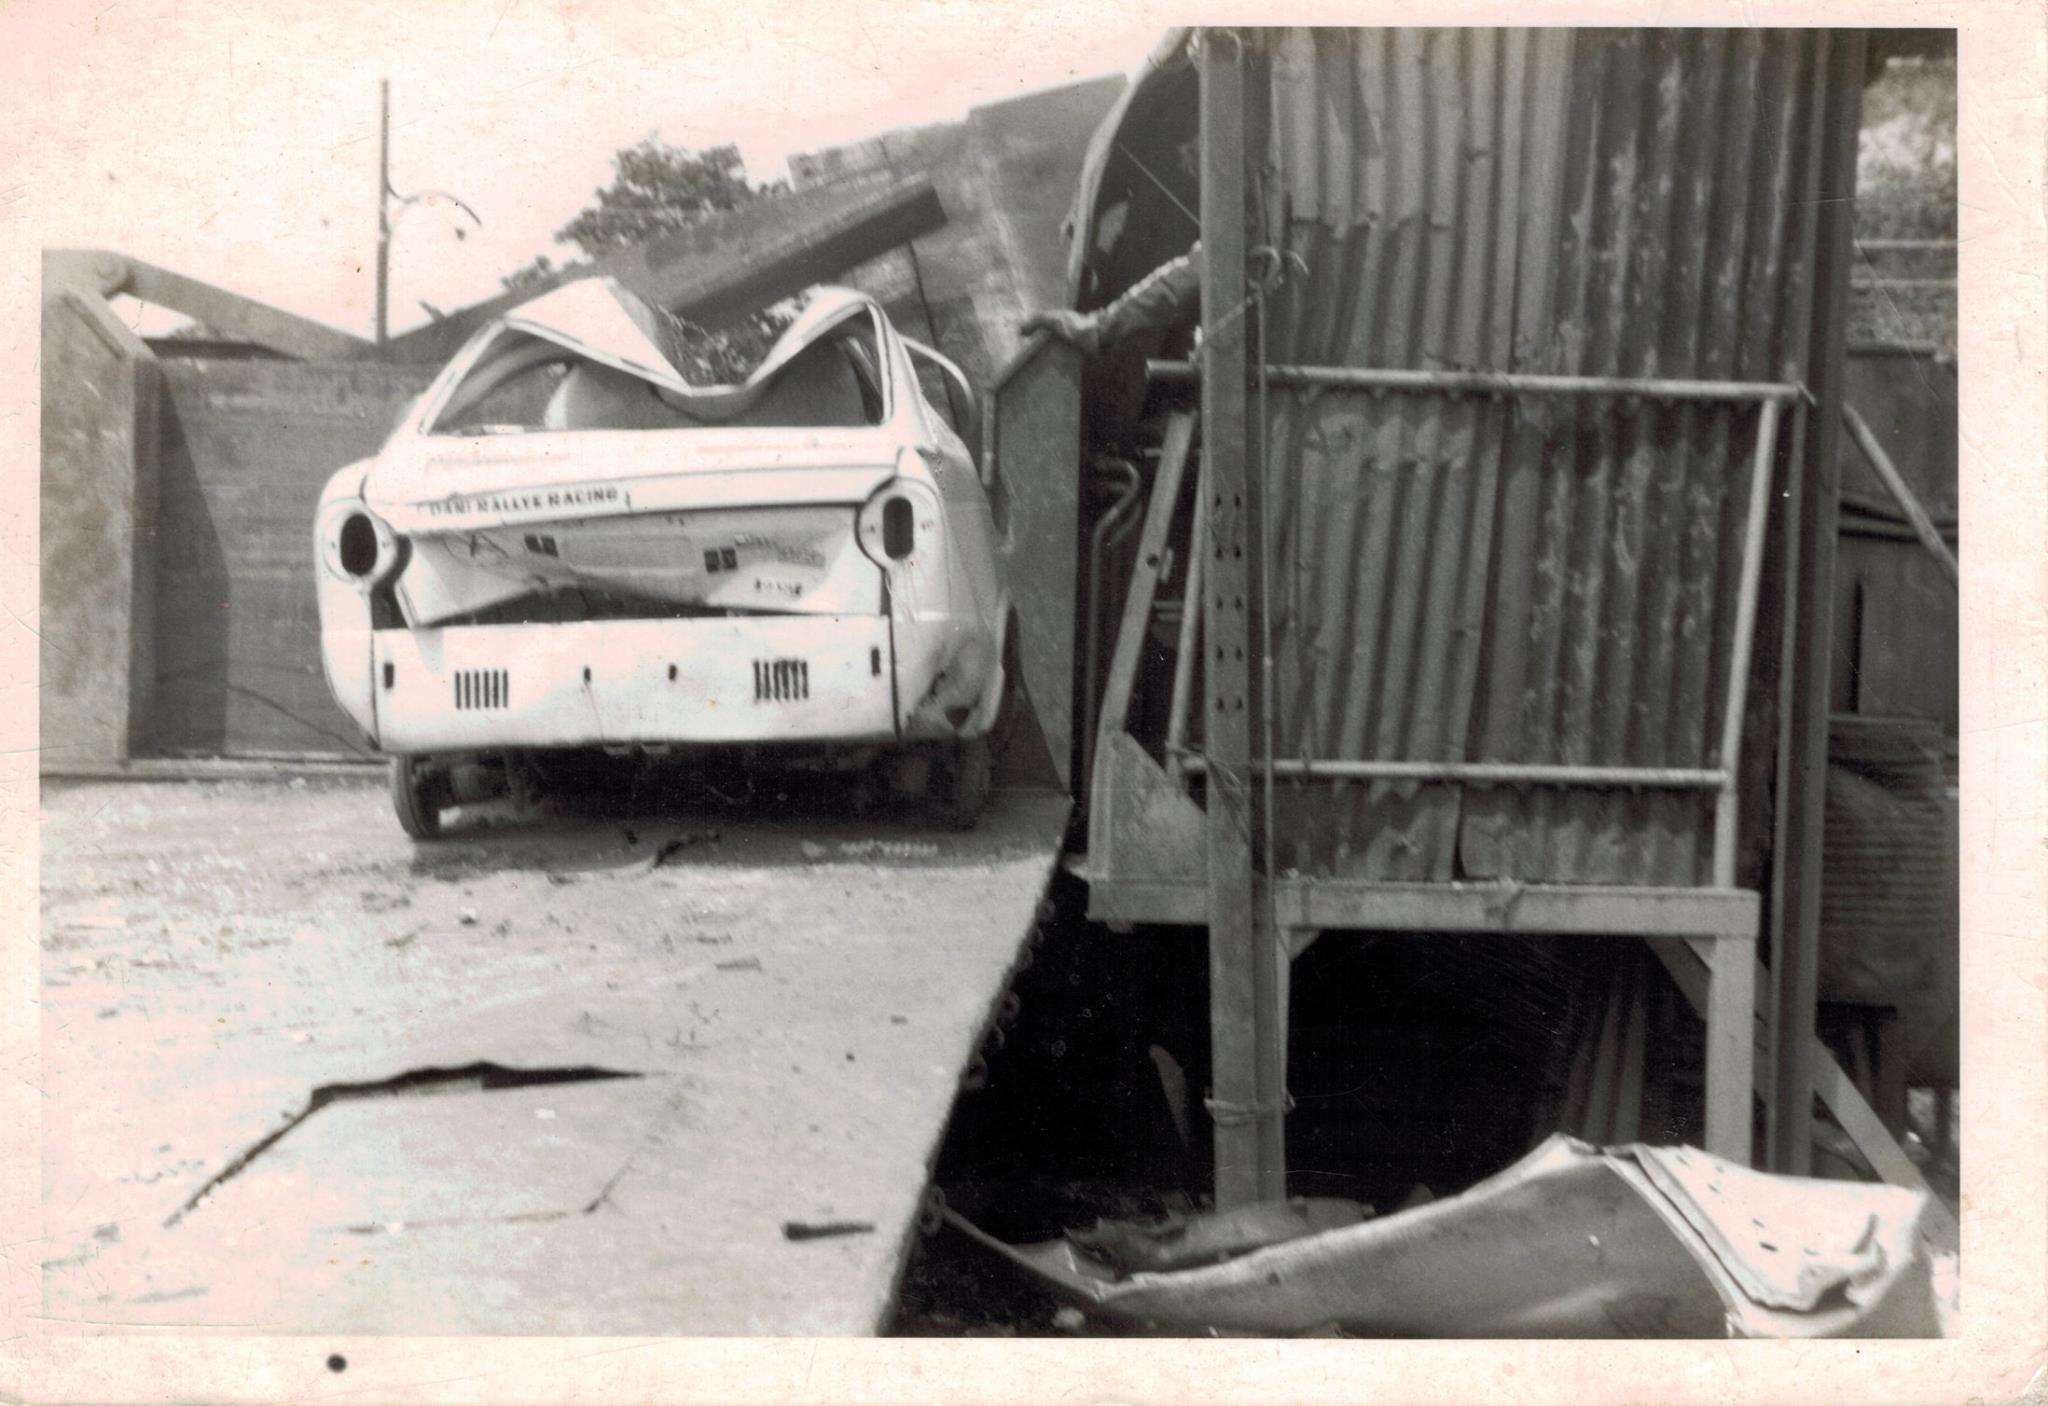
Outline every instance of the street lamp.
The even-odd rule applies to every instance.
[[[480,228],[482,220],[469,205],[453,194],[439,190],[427,190],[402,195],[391,186],[389,174],[389,79],[380,80],[380,129],[378,219],[378,240],[376,260],[375,342],[380,347],[386,344],[388,337],[387,315],[390,243],[398,220],[414,205],[431,200],[441,200],[452,204]],[[464,233],[458,225],[456,238],[461,239]],[[392,212],[394,201],[397,209],[395,218]]]

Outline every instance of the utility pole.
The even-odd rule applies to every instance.
[[[480,228],[483,222],[474,210],[457,196],[442,190],[424,190],[409,194],[399,194],[391,185],[389,173],[389,79],[380,81],[380,127],[378,181],[378,234],[375,275],[375,342],[380,348],[388,342],[388,297],[390,246],[396,222],[391,211],[395,200],[400,219],[411,206],[426,200],[442,200],[453,206]],[[458,223],[454,233],[459,241],[465,232]]]
[[[389,247],[391,232],[388,204],[391,187],[389,177],[389,106],[390,84],[387,78],[380,80],[380,126],[378,180],[378,238],[376,251],[374,340],[380,348],[387,343]]]

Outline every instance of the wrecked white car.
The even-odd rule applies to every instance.
[[[989,792],[992,740],[1001,736],[1017,674],[1012,612],[987,493],[947,401],[973,399],[957,367],[898,334],[872,299],[851,290],[821,287],[745,374],[690,343],[692,328],[605,278],[552,290],[479,331],[434,382],[374,459],[345,468],[325,487],[314,528],[325,675],[339,703],[391,762],[394,804],[403,827],[418,839],[438,834],[443,808],[521,788],[532,763],[557,750],[601,748],[616,753],[769,747],[800,762],[850,768],[886,763],[896,788],[921,792],[954,824],[972,825]],[[919,363],[947,386],[929,399],[920,386]]]

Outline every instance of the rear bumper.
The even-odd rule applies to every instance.
[[[402,753],[519,747],[663,744],[894,742],[893,651],[886,616],[822,615],[384,630],[353,637],[370,651],[374,719],[362,719],[383,750]],[[328,649],[349,649],[348,638],[328,637]]]

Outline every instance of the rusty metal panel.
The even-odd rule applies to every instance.
[[[165,386],[154,608],[156,697],[148,719],[150,749],[161,754],[366,753],[360,734],[334,704],[321,670],[310,525],[319,494],[331,473],[378,450],[407,402],[424,390],[435,368],[360,362],[337,364],[166,359],[161,364]]]
[[[1270,35],[1266,216],[1290,267],[1267,312],[1269,360],[1310,364],[1745,380],[1798,379],[1810,260],[1794,245],[1821,81],[1814,36],[1800,31],[1283,31]],[[1717,759],[1755,408],[1597,398],[1488,397],[1272,388],[1268,418],[1280,756],[1705,767]],[[1350,877],[1620,883],[1704,883],[1710,856],[1711,796],[1288,782],[1279,815],[1284,865]]]

